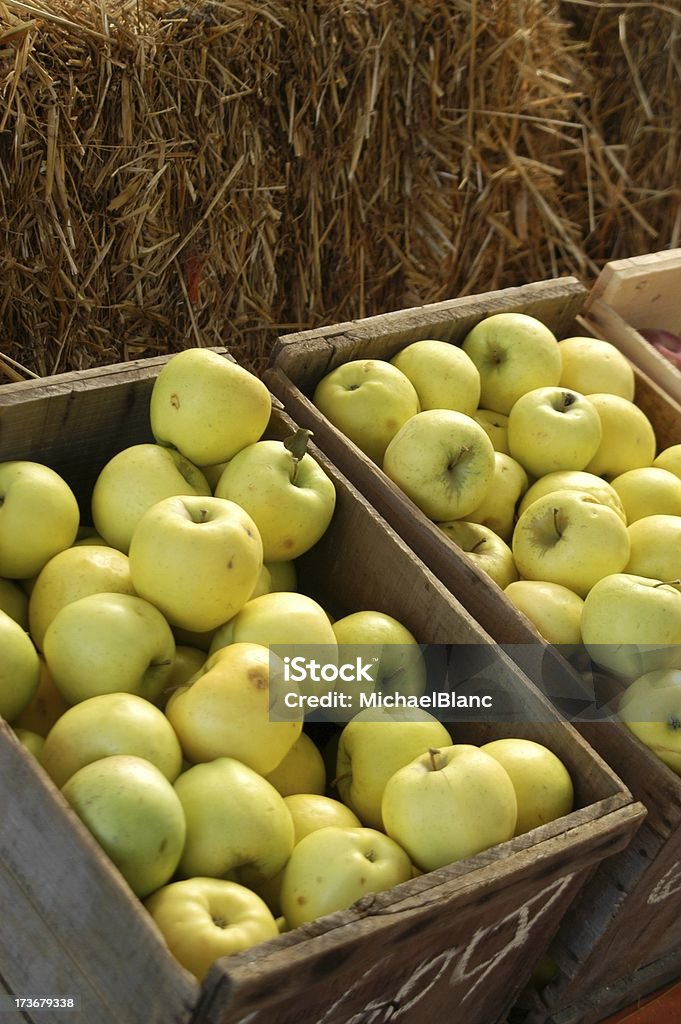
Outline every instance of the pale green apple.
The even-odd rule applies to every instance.
[[[10,579],[0,578],[0,609],[16,621],[27,632],[29,628],[28,611],[28,596],[19,584]]]
[[[35,732],[45,737],[58,719],[71,705],[66,701],[57,687],[48,669],[43,656],[39,652],[39,677],[38,686],[29,702],[21,713],[14,718],[13,725]]]
[[[41,758],[42,765],[58,787],[62,787],[73,774],[85,765],[101,758],[117,754],[128,754],[140,757],[154,764],[171,783],[181,773],[182,753],[179,742],[170,723],[162,711],[149,701],[132,693],[114,692],[91,697],[69,708],[52,727],[46,736]]]
[[[52,556],[71,545],[76,538],[80,520],[80,511],[75,495],[65,480],[47,465],[27,460],[0,461],[0,577],[24,580],[35,576]]]
[[[126,448],[114,455],[102,468],[94,484],[91,499],[91,514],[96,529],[109,545],[127,554],[135,526],[145,511],[159,500],[170,496],[191,494],[210,495],[212,490],[203,473],[176,449],[150,443],[140,443]]]
[[[258,895],[246,887],[230,880],[200,877],[167,883],[145,900],[145,906],[161,933],[173,957],[201,982],[217,959],[241,952],[263,941],[277,937],[279,930],[273,915]]]
[[[134,531],[129,552],[130,570],[134,587],[138,594],[157,606],[171,624],[196,632],[213,630],[236,614],[254,592],[262,567],[262,543],[257,527],[247,512],[234,502],[211,496],[174,496],[158,502],[144,513]]]
[[[564,387],[580,392],[585,395],[596,393],[612,393],[633,402],[635,389],[635,379],[632,365],[623,353],[610,342],[592,337],[574,336],[559,341],[559,349],[562,369],[559,384]]]
[[[617,395],[606,393],[589,394],[589,401],[596,407],[601,421],[602,435],[598,450],[585,468],[588,472],[611,479],[631,469],[650,466],[656,454],[656,439],[653,426],[643,411],[634,403]]]
[[[520,312],[501,312],[482,319],[464,338],[462,347],[478,368],[481,382],[480,406],[507,415],[518,397],[535,388],[558,385],[561,372],[561,360],[557,339],[551,330],[536,318]]]
[[[335,781],[340,799],[349,806],[365,825],[376,828],[383,828],[381,805],[384,789],[388,780],[395,772],[431,747],[451,745],[451,737],[444,724],[424,710],[383,708],[361,710],[345,725],[338,743]]]
[[[442,533],[468,556],[474,564],[486,574],[498,586],[503,590],[510,583],[518,579],[518,573],[511,548],[501,537],[488,527],[476,522],[469,522],[465,520],[455,520],[437,524]]]
[[[480,376],[477,368],[468,355],[459,346],[439,340],[425,339],[406,345],[391,359],[391,363],[404,373],[412,383],[418,395],[421,410],[434,409],[450,409],[472,416],[477,409],[480,397]]]
[[[681,579],[681,515],[650,515],[635,520],[628,528],[630,543],[630,558],[624,571],[630,574],[668,581]]]
[[[96,593],[78,599],[61,608],[47,628],[44,639],[43,650],[48,670],[66,701],[74,704],[99,694],[118,692],[130,692],[153,701],[160,696],[172,672],[175,654],[175,641],[170,627],[159,610],[142,598],[128,594]]]
[[[514,606],[531,621],[539,633],[548,643],[569,648],[581,644],[581,618],[584,600],[572,590],[559,584],[535,580],[518,580],[507,585],[504,592]]]
[[[310,432],[302,431],[288,441],[262,440],[243,449],[228,462],[215,489],[215,496],[234,501],[246,510],[256,524],[263,542],[263,556],[266,561],[290,561],[312,548],[327,530],[335,509],[336,493],[334,484],[311,454],[305,450],[305,441]]]
[[[172,356],[162,368],[154,383],[150,400],[149,413],[152,432],[157,443],[178,449],[183,455],[198,467],[214,465],[231,459],[239,450],[260,439],[269,421],[271,413],[271,397],[265,385],[258,377],[229,358],[205,348],[188,348]]]
[[[628,525],[645,517],[660,515],[681,516],[681,479],[667,470],[657,467],[649,466],[630,470],[613,478],[610,483],[619,496],[624,509]]]
[[[321,752],[315,743],[307,733],[302,731],[277,766],[265,776],[281,795],[285,797],[295,794],[324,794],[326,790],[326,767]]]
[[[617,675],[631,680],[652,670],[681,666],[681,593],[675,586],[650,578],[622,572],[610,575],[600,580],[587,595],[582,613],[582,638],[589,655],[596,665]]]
[[[478,408],[472,416],[485,430],[492,441],[494,449],[500,453],[509,454],[507,429],[508,425],[508,416],[488,409]]]
[[[219,878],[234,873],[235,879],[249,886],[275,876],[284,866],[294,846],[294,831],[292,819],[283,797],[264,777],[234,758],[222,757],[213,761],[191,766],[175,781],[175,788],[185,812],[187,835],[179,870],[186,876],[206,876]]]
[[[323,794],[301,792],[285,796],[285,802],[291,815],[294,826],[294,837],[295,843],[299,842],[307,835],[322,828],[331,826],[340,827],[361,827],[361,821],[349,807],[340,801]]]
[[[281,908],[288,925],[295,928],[331,913],[348,908],[357,900],[369,893],[383,892],[411,878],[411,864],[409,858],[396,842],[381,832],[371,828],[343,828],[329,826],[310,833],[295,846],[283,873],[281,888]]]
[[[2,653],[0,660],[0,716],[12,725],[32,700],[38,688],[40,675],[40,662],[38,653],[28,633],[7,613],[0,609],[0,649]]]
[[[39,573],[31,590],[28,609],[30,632],[38,648],[42,649],[46,629],[59,610],[74,600],[96,593],[118,593],[134,595],[135,591],[132,582],[127,555],[113,547],[96,545],[80,545],[68,548],[52,557]]]
[[[619,514],[622,519],[626,524],[626,516],[620,499],[617,493],[609,483],[595,474],[583,471],[560,471],[547,474],[532,483],[522,497],[518,506],[518,515],[521,515],[532,502],[543,495],[559,490],[571,489],[585,492],[590,494],[603,504],[607,505]]]
[[[518,503],[529,487],[528,475],[520,463],[509,455],[495,450],[494,474],[486,494],[481,503],[465,517],[468,522],[480,523],[490,529],[505,541],[510,541],[514,528]]]
[[[313,403],[328,420],[374,462],[381,465],[387,445],[403,424],[421,410],[416,390],[407,377],[387,360],[375,359],[357,359],[345,363],[332,370],[318,382],[312,397]]]
[[[292,560],[288,561],[269,562],[265,560],[264,564],[270,575],[270,592],[279,591],[295,592],[298,588],[297,573],[296,563]]]
[[[444,521],[464,517],[483,502],[494,476],[495,459],[493,445],[487,433],[473,418],[451,410],[427,410],[412,417],[396,434],[387,446],[383,462],[383,470],[432,521]]]
[[[673,473],[681,479],[681,443],[667,446],[659,451],[651,464],[657,468],[661,468]]]
[[[677,774],[681,776],[681,669],[663,669],[645,673],[630,684],[621,696],[618,705],[619,718],[657,757]]]
[[[536,741],[520,737],[505,737],[485,743],[480,749],[493,757],[504,767],[512,781],[516,794],[518,809],[515,835],[520,835],[570,813],[574,806],[574,788],[571,776],[563,761],[549,748]]]
[[[585,395],[559,386],[536,388],[520,396],[509,412],[508,429],[508,443],[511,456],[517,460],[532,477],[540,477],[548,473],[568,470],[582,471],[595,455],[601,443],[601,424],[598,411]]]
[[[432,747],[395,772],[386,783],[382,801],[382,816],[387,834],[403,847],[418,868],[430,871],[473,855],[512,838],[515,832],[518,808],[514,786],[508,773],[495,758],[472,745],[456,744],[438,748]]]
[[[166,704],[165,713],[178,737],[185,756],[190,762],[208,762],[220,757],[230,757],[238,760],[264,775],[276,768],[284,758],[300,735],[302,728],[302,718],[297,721],[277,720],[277,710],[284,695],[272,684],[272,669],[271,656],[266,647],[256,643],[241,643],[237,642],[214,652],[189,682],[175,690]]]
[[[598,580],[613,573],[620,573],[629,561],[630,546],[627,528],[619,515],[611,508],[600,503],[589,493],[572,490],[560,490],[544,495],[533,502],[519,518],[513,535],[512,550],[520,578],[539,580],[561,584],[583,598]]]
[[[168,882],[176,870],[182,853],[186,832],[183,808],[171,783],[154,764],[140,757],[121,754],[101,758],[82,767],[71,776],[62,788],[63,795],[121,873],[135,894],[143,899]]]

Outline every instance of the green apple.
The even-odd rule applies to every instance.
[[[32,700],[38,688],[40,673],[40,662],[38,653],[28,633],[12,618],[5,612],[0,609],[0,648],[2,655],[0,662],[0,716],[12,725]]]
[[[622,519],[626,524],[626,516],[620,499],[617,493],[611,485],[600,477],[584,471],[559,471],[547,474],[532,483],[520,500],[518,507],[518,515],[522,514],[531,503],[538,498],[555,491],[569,489],[581,491],[591,494],[601,503],[607,505],[619,514]]]
[[[135,894],[142,899],[169,881],[177,868],[184,845],[186,829],[182,806],[172,785],[155,765],[137,756],[119,754],[99,759],[83,766],[70,777],[61,790],[65,798],[119,870]]]
[[[125,448],[112,457],[101,470],[94,484],[91,499],[91,513],[95,527],[108,544],[124,553],[128,552],[133,531],[143,513],[160,499],[178,495],[210,495],[212,490],[203,473],[177,450],[157,444],[143,443]]]
[[[80,519],[80,511],[75,495],[64,479],[47,465],[25,460],[0,461],[0,576],[12,579],[27,579],[35,576],[49,559],[58,552],[70,546],[76,538]]]
[[[310,833],[295,846],[284,870],[281,887],[281,908],[288,925],[295,928],[331,913],[348,908],[357,900],[369,893],[382,892],[411,878],[411,864],[409,858],[396,842],[381,832],[371,828],[343,828],[329,826]]]
[[[651,465],[656,453],[656,440],[653,426],[647,416],[637,405],[617,395],[605,393],[594,393],[589,396],[589,401],[596,407],[601,421],[602,435],[598,450],[585,468],[588,472],[610,479],[632,469]]]
[[[476,412],[480,397],[480,376],[477,368],[468,355],[459,346],[439,340],[425,339],[408,344],[391,359],[391,363],[404,373],[412,383],[417,393],[421,410],[436,409],[448,409],[461,412],[471,416]]]
[[[385,612],[366,609],[351,613],[336,620],[332,627],[339,649],[339,660],[352,663],[359,655],[366,661],[375,661],[376,669],[372,673],[373,683],[364,684],[360,681],[354,681],[345,687],[340,679],[335,688],[351,694],[356,706],[360,690],[367,693],[379,692],[384,695],[396,693],[419,696],[425,692],[426,682],[426,667],[421,648],[412,632],[399,621]]]
[[[381,801],[387,781],[395,772],[431,747],[451,745],[451,738],[445,726],[427,711],[401,708],[390,709],[384,707],[379,709],[366,709],[357,713],[344,727],[338,743],[335,783],[341,800],[348,805],[366,826],[382,829]]]
[[[447,538],[467,555],[475,565],[490,577],[493,582],[503,589],[510,583],[519,578],[511,548],[503,539],[490,528],[479,523],[462,520],[454,520],[446,523],[439,523],[438,527]]]
[[[16,621],[27,632],[29,628],[28,611],[28,596],[19,584],[10,579],[0,578],[0,610],[3,611]]]
[[[559,385],[561,370],[561,359],[556,337],[548,327],[532,316],[515,312],[502,312],[485,317],[465,336],[462,347],[478,368],[481,382],[480,405],[484,408],[508,415],[516,400],[525,393],[539,387]]]
[[[28,610],[30,631],[37,648],[42,649],[46,629],[59,610],[74,600],[96,593],[118,593],[134,595],[135,591],[132,582],[127,555],[113,547],[96,545],[81,545],[68,548],[53,556],[39,573],[31,590]]]
[[[562,760],[551,750],[541,743],[521,737],[505,737],[486,743],[480,749],[495,758],[507,772],[513,784],[517,798],[518,814],[514,835],[520,835],[570,813],[574,806],[574,788],[570,774]]]
[[[662,669],[645,673],[630,684],[621,696],[618,705],[618,715],[622,722],[677,775],[681,775],[681,669]]]
[[[661,468],[673,473],[681,479],[681,443],[667,446],[660,451],[653,460],[652,465],[657,468]]]
[[[620,573],[629,561],[630,546],[627,528],[619,515],[611,508],[600,503],[589,493],[572,490],[559,490],[545,495],[534,501],[518,519],[512,541],[512,549],[517,569],[521,578],[562,584],[583,598],[598,580],[613,573]]]
[[[500,453],[509,454],[507,429],[508,425],[508,416],[488,409],[478,408],[472,416],[485,430],[492,441],[494,449]]]
[[[230,500],[209,496],[175,496],[159,501],[143,514],[133,534],[129,554],[132,582],[138,594],[157,606],[172,625],[198,632],[214,629],[235,615],[249,598],[257,584],[263,562],[261,538],[254,522],[244,509]]]
[[[284,798],[294,794],[321,795],[326,792],[326,767],[320,750],[307,733],[301,732],[278,765],[264,776]]]
[[[508,431],[509,453],[534,477],[540,477],[548,473],[569,470],[582,471],[598,451],[601,439],[601,425],[598,411],[583,394],[558,386],[535,388],[519,397],[509,412]]]
[[[649,466],[630,470],[613,478],[610,482],[620,499],[629,525],[644,517],[660,515],[681,516],[681,479],[667,470],[657,467]]]
[[[380,466],[388,444],[402,425],[421,410],[417,392],[407,377],[388,361],[379,359],[359,359],[347,362],[333,369],[320,380],[313,393],[313,403],[326,418],[372,460]]]
[[[46,736],[40,763],[60,789],[72,775],[85,765],[101,758],[117,754],[126,754],[138,756],[154,764],[171,783],[181,773],[182,753],[179,742],[170,723],[161,710],[147,700],[132,693],[114,692],[91,697],[69,708],[52,727]]]
[[[513,784],[507,772],[497,760],[477,747],[464,743],[429,749],[395,772],[386,783],[382,801],[382,816],[387,834],[403,847],[418,868],[430,871],[473,855],[514,837],[517,818],[517,800]]]
[[[39,677],[38,686],[31,699],[22,712],[14,718],[12,725],[36,732],[45,737],[54,724],[65,711],[71,706],[61,694],[48,670],[43,656],[39,654]]]
[[[230,757],[238,760],[264,775],[277,768],[302,732],[302,721],[276,721],[276,709],[281,695],[272,684],[270,652],[261,644],[237,642],[214,652],[189,682],[175,690],[167,702],[165,713],[179,739],[185,757],[192,762],[208,762],[220,757]]]
[[[175,782],[175,789],[184,809],[187,827],[186,841],[180,864],[181,873],[188,877],[196,876],[223,877],[230,873],[236,873],[236,880],[251,885],[275,876],[284,866],[294,846],[294,832],[292,820],[284,799],[266,779],[243,763],[233,758],[222,757],[210,762],[190,766]]]
[[[610,575],[600,580],[587,595],[582,613],[582,640],[593,662],[600,667],[630,680],[653,670],[681,666],[681,593],[675,586],[650,578],[622,572]]]
[[[291,815],[294,827],[294,840],[296,844],[309,834],[322,828],[332,826],[345,828],[350,827],[361,827],[361,821],[347,805],[333,798],[322,794],[303,792],[286,795],[285,802]]]
[[[263,556],[266,561],[288,561],[308,551],[326,531],[332,519],[336,498],[335,486],[315,459],[304,449],[310,432],[301,431],[286,441],[263,440],[244,448],[228,462],[215,489],[215,496],[235,501],[251,516],[259,531],[263,542]]]
[[[37,733],[20,727],[15,727],[13,730],[17,738],[28,751],[37,759],[39,759],[45,741],[44,737]]]
[[[432,521],[444,521],[464,517],[483,501],[494,477],[495,459],[493,445],[487,433],[473,418],[451,410],[427,410],[414,416],[403,425],[387,446],[383,462],[383,470]]]
[[[585,395],[596,393],[612,393],[630,401],[634,400],[635,382],[633,367],[624,354],[610,342],[590,337],[574,336],[559,341],[559,348],[562,369],[559,384],[563,387],[580,392]]]
[[[172,356],[162,368],[154,383],[150,400],[149,413],[152,432],[157,443],[178,449],[190,462],[199,467],[214,465],[231,459],[238,451],[260,439],[269,421],[271,413],[271,397],[264,383],[256,376],[230,359],[204,348],[188,348]]]
[[[671,581],[681,579],[681,515],[650,515],[635,520],[628,528],[630,543],[630,558],[624,571],[630,574]]]
[[[273,915],[258,895],[246,887],[230,880],[198,877],[168,883],[145,900],[145,906],[161,933],[171,953],[182,966],[201,982],[216,959],[246,950],[263,941],[277,937],[279,931]]]
[[[48,626],[45,634],[43,648],[48,670],[66,701],[74,704],[99,694],[118,692],[133,693],[152,701],[160,696],[172,672],[175,653],[175,641],[170,627],[159,610],[142,598],[128,594],[96,593],[78,599],[62,607]]]
[[[572,590],[559,584],[536,580],[517,580],[507,585],[504,592],[514,606],[528,618],[542,637],[549,643],[560,646],[571,647],[581,644],[581,618],[584,600]]]
[[[509,455],[495,450],[495,461],[492,481],[482,502],[466,516],[468,522],[478,523],[490,529],[505,541],[510,541],[514,528],[518,503],[523,494],[527,491],[529,484],[528,475],[520,463]]]

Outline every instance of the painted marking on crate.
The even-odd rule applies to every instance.
[[[655,905],[662,902],[681,891],[681,860],[677,860],[668,870],[652,890],[647,900],[648,905]]]

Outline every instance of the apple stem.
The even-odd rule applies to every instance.
[[[313,436],[311,431],[304,428],[298,428],[293,434],[286,438],[283,442],[284,447],[291,453],[293,465],[291,477],[291,483],[295,485],[299,465],[307,451],[309,439]]]
[[[562,534],[560,528],[559,530],[558,521],[559,509],[553,507],[553,521],[554,529],[558,538],[561,538]]]
[[[430,747],[428,750],[431,766],[431,770],[435,771],[439,770],[438,766],[436,762],[436,756],[440,753],[439,749]]]
[[[668,720],[667,724],[671,729],[676,730],[681,729],[681,720],[676,715],[672,715]]]
[[[664,586],[672,586],[677,587],[681,586],[681,579],[674,579],[674,580],[658,582],[653,584],[653,588],[656,588]]]

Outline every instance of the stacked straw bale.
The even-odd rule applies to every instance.
[[[0,346],[6,378],[78,368],[200,345],[228,345],[241,361],[259,370],[277,333],[573,272],[587,281],[607,259],[674,244],[679,228],[678,132],[673,134],[681,94],[678,14],[663,4],[595,4],[577,0],[224,0],[0,0]]]

